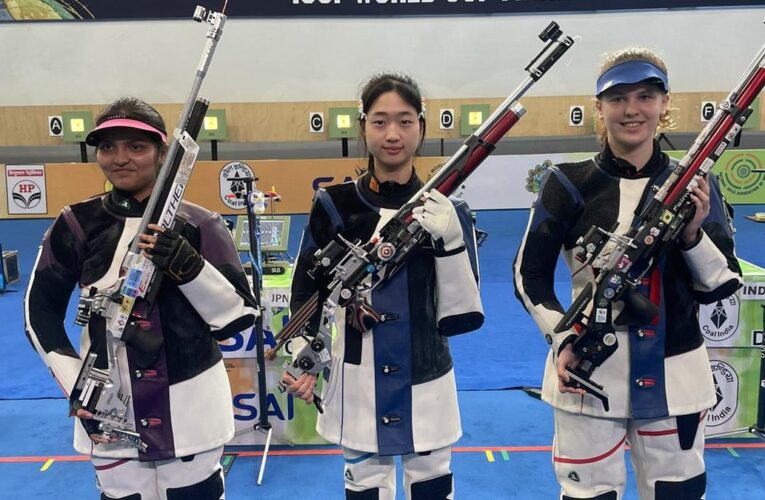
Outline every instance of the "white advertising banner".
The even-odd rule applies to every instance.
[[[462,197],[468,204],[472,210],[486,210],[527,209],[531,207],[546,169],[555,164],[585,160],[592,157],[594,153],[561,153],[559,154],[546,154],[489,156],[473,174],[467,180],[462,191]]]
[[[45,173],[45,164],[35,165],[6,165],[5,169],[8,213],[20,215],[35,214],[47,214],[47,207]]]
[[[262,295],[264,340],[265,350],[276,347],[275,336],[287,322],[289,318],[289,304],[290,280],[285,276],[278,286],[274,286],[274,279],[266,279]],[[257,337],[254,333],[254,328],[250,328],[241,332],[234,334],[231,338],[219,343],[224,358],[256,358],[256,349]],[[283,354],[291,354],[291,343],[289,340],[283,349]],[[248,279],[251,284],[251,276],[248,275]]]

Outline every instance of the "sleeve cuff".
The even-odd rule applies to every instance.
[[[559,355],[560,353],[567,345],[572,344],[578,339],[578,335],[574,333],[569,333],[559,344],[556,351],[556,355]]]
[[[434,255],[437,257],[446,257],[458,254],[466,250],[466,246],[462,240],[459,245],[455,248],[447,250],[443,244],[442,240],[437,240],[439,241],[434,241]]]
[[[702,229],[699,229],[695,238],[690,244],[685,244],[681,237],[677,241],[678,246],[681,250],[686,251],[690,250],[697,246],[701,242],[703,235]]]
[[[704,231],[700,231],[700,238],[693,245],[681,251],[689,270],[694,290],[701,292],[708,292],[715,289],[731,280],[739,280],[740,276],[729,269],[728,263],[724,255]]]

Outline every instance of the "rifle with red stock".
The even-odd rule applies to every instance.
[[[694,215],[695,206],[690,197],[690,191],[698,178],[706,177],[725,150],[735,140],[752,111],[750,107],[765,85],[765,46],[763,46],[732,91],[720,104],[714,115],[663,184],[655,188],[653,196],[642,210],[637,221],[625,235],[618,235],[609,230],[594,226],[576,242],[581,249],[575,258],[587,266],[597,260],[603,264],[596,273],[595,284],[588,283],[553,330],[558,334],[574,328],[580,333],[572,347],[578,358],[576,366],[567,370],[571,379],[569,386],[583,389],[602,401],[605,411],[609,409],[607,392],[591,378],[593,371],[617,350],[618,344],[612,319],[612,306],[615,301],[623,300],[630,319],[639,323],[647,323],[657,314],[658,308],[644,295],[637,290],[642,279],[674,244]]]
[[[337,307],[345,307],[350,321],[364,332],[386,318],[373,310],[367,299],[372,290],[388,279],[403,266],[412,250],[424,240],[428,233],[412,217],[412,210],[422,203],[423,194],[435,189],[447,196],[456,190],[494,149],[496,144],[523,116],[525,109],[518,101],[563,55],[575,43],[572,38],[564,35],[557,23],[551,22],[538,37],[547,44],[525,69],[529,75],[423,187],[405,203],[380,231],[378,238],[366,243],[346,241],[341,235],[313,256],[314,266],[308,273],[313,277],[326,276],[331,277],[326,300],[320,301],[318,291],[295,312],[277,337],[277,345],[266,354],[269,359],[273,359],[278,349],[288,340],[300,337],[308,342],[296,355],[293,362],[286,366],[286,371],[296,379],[304,373],[317,374],[330,366],[331,322]],[[312,331],[311,320],[321,304],[321,317],[317,331]],[[366,286],[363,279],[372,274],[376,276],[374,285]],[[314,400],[318,409],[322,410],[319,396],[314,393]]]

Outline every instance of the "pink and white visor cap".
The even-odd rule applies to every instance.
[[[167,136],[166,132],[155,127],[145,122],[123,116],[108,118],[92,130],[86,137],[85,142],[89,145],[94,146],[98,146],[98,137],[103,130],[114,128],[129,128],[136,129],[155,134],[159,137],[164,144],[167,144]]]

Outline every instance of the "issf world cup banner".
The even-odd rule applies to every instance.
[[[611,0],[590,0],[586,2],[579,0],[256,0],[240,0],[228,2],[226,14],[232,17],[307,17],[380,16],[473,15],[610,10],[624,10],[742,6],[763,4],[761,0],[634,0],[628,2],[615,2]],[[223,0],[129,0],[0,0],[0,21],[67,20],[127,20],[177,18],[187,18],[197,4],[215,10],[223,8]]]

